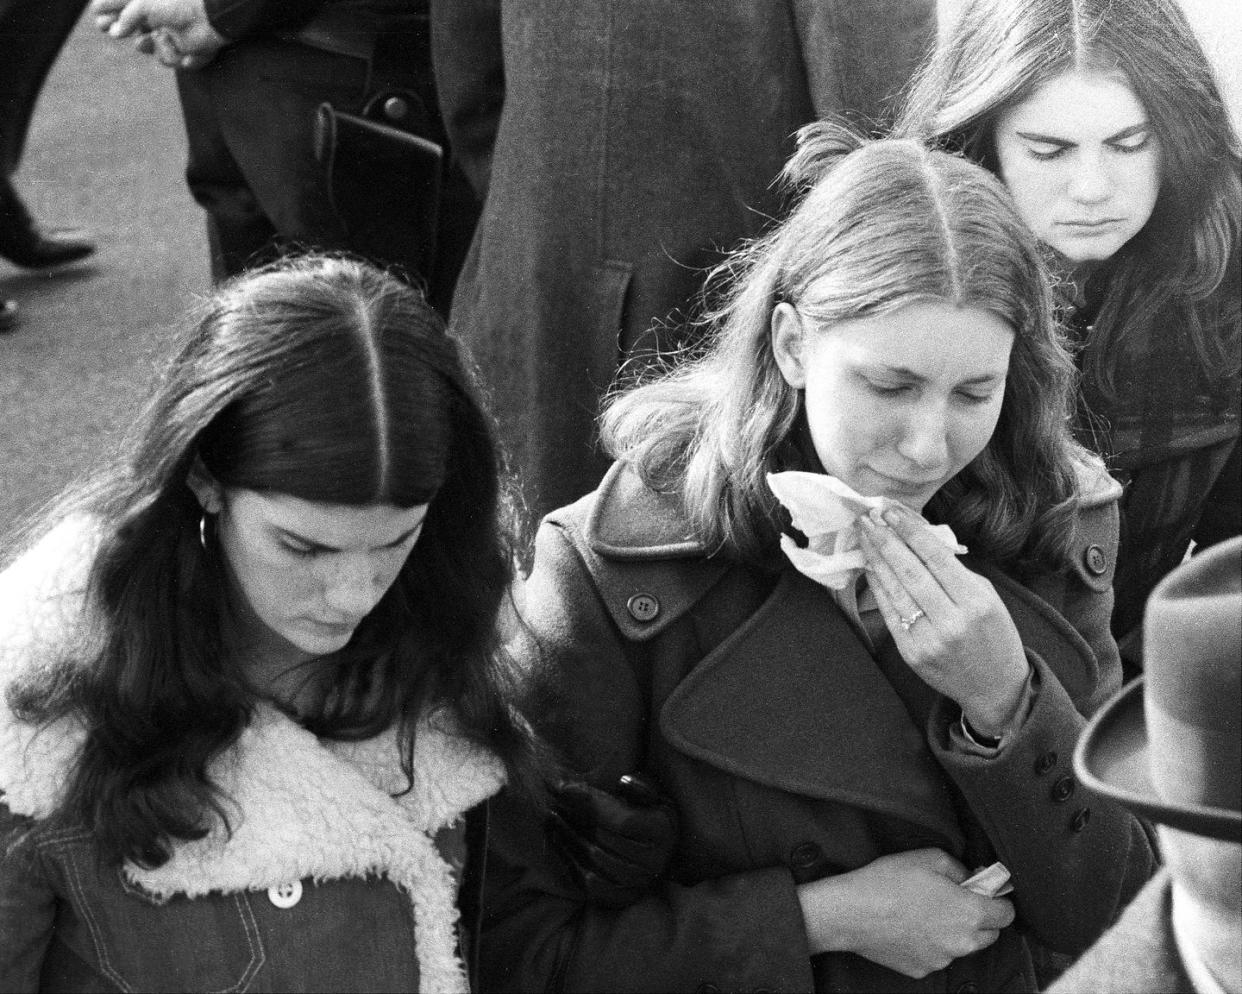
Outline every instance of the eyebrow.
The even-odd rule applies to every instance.
[[[306,546],[315,551],[332,553],[341,551],[339,548],[317,542],[292,530],[279,526],[275,526],[281,537]],[[391,548],[402,544],[422,529],[426,519],[425,515],[416,525],[403,533],[397,539],[378,547],[381,548]]]
[[[882,364],[870,368],[872,372],[878,372],[892,375],[920,383],[926,382],[927,378],[905,367]],[[1007,370],[1002,372],[979,375],[959,382],[957,386],[975,386],[995,383],[1007,379]]]
[[[1032,141],[1070,147],[1078,144],[1066,139],[1034,132],[1016,131],[1015,133],[1021,138]],[[1103,139],[1104,143],[1110,143],[1120,141],[1150,129],[1150,122],[1143,121],[1127,127]]]

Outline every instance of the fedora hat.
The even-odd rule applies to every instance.
[[[1144,624],[1144,675],[1129,683],[1098,712],[1085,729],[1075,750],[1074,767],[1084,786],[1117,801],[1149,820],[1200,835],[1242,843],[1242,536],[1214,546],[1173,571],[1155,588],[1147,603]]]

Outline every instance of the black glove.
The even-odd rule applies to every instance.
[[[547,823],[550,840],[592,902],[614,907],[629,905],[650,891],[665,871],[677,841],[678,827],[675,806],[645,776],[630,773],[621,777],[613,793],[576,781],[563,782],[554,789]]]

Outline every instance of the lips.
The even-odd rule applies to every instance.
[[[941,482],[941,478],[937,477],[924,482],[912,481],[892,477],[878,472],[875,474],[886,483],[890,488],[901,492],[918,493],[931,487],[938,486]]]
[[[355,629],[358,623],[346,622],[331,622],[314,619],[308,619],[313,626],[337,634],[343,634],[351,632]]]
[[[1109,218],[1093,221],[1075,220],[1059,222],[1062,226],[1090,231],[1092,230],[1110,227],[1120,223],[1124,219],[1118,218]]]

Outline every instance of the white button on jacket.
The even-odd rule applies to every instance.
[[[293,881],[268,888],[268,895],[271,902],[276,908],[289,909],[298,904],[303,894],[303,887],[300,880]]]

